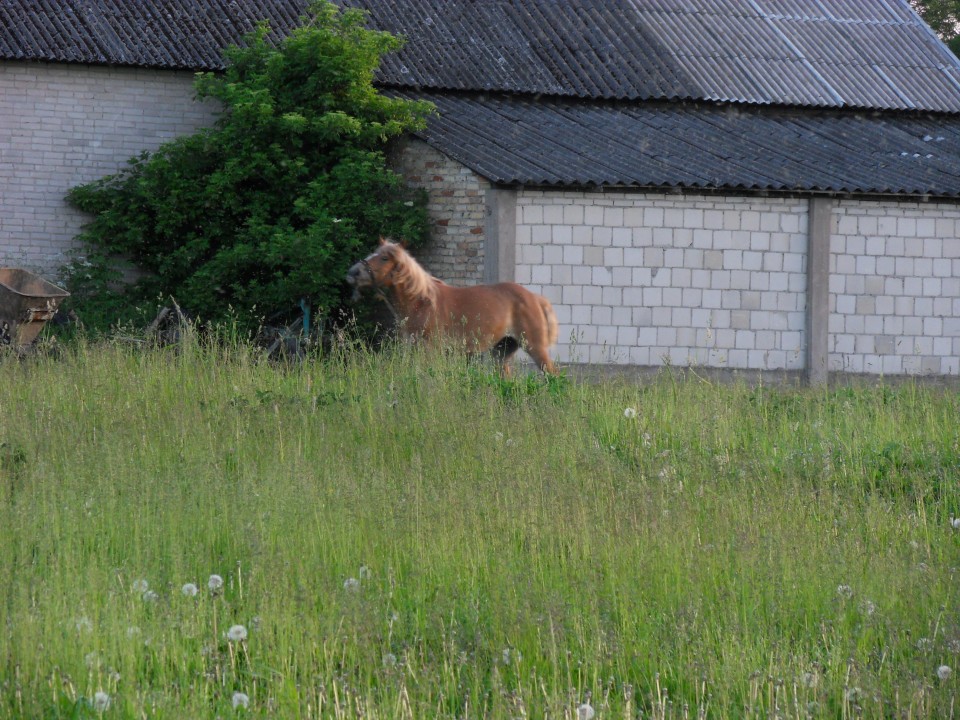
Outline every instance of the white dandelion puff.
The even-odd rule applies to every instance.
[[[578,720],[592,720],[595,715],[595,711],[593,707],[588,703],[582,703],[577,709],[577,714]]]
[[[96,712],[101,713],[106,712],[109,708],[111,704],[111,699],[108,693],[101,690],[96,692],[94,695],[92,703],[93,708]]]
[[[232,699],[232,704],[234,709],[240,709],[238,708],[246,709],[249,704],[249,696],[244,693],[240,692],[234,692]]]
[[[960,517],[950,516],[950,523],[951,527],[955,530],[960,530]]]
[[[248,636],[247,629],[242,625],[238,624],[230,627],[227,633],[227,639],[232,642],[241,642],[246,640]]]
[[[630,407],[626,407],[623,412],[624,417],[628,419],[633,419],[637,417],[637,409]]]
[[[869,600],[864,600],[861,604],[861,610],[865,615],[870,616],[874,614],[876,610],[876,604]]]
[[[131,587],[133,592],[141,596],[148,591],[149,587],[148,581],[145,579],[138,579],[134,580]]]
[[[142,594],[142,598],[144,602],[153,603],[158,601],[159,597],[158,593],[152,590],[148,590]]]
[[[926,637],[920,637],[916,642],[916,648],[920,651],[925,653],[930,652],[933,648],[933,643],[931,639]]]
[[[941,681],[945,681],[949,679],[952,674],[952,670],[949,666],[945,665],[940,665],[937,670],[937,676]]]
[[[343,586],[346,591],[351,592],[355,592],[359,590],[360,586],[360,581],[355,578],[351,577],[344,581]]]
[[[187,583],[182,586],[181,591],[182,594],[187,597],[195,597],[198,593],[198,587],[193,583]]]
[[[92,632],[93,628],[93,625],[91,620],[85,616],[84,616],[77,619],[75,624],[76,628],[79,633]]]
[[[852,598],[853,594],[852,588],[848,585],[844,584],[839,584],[836,589],[837,595],[843,599],[848,599]]]
[[[224,580],[221,576],[216,574],[212,574],[208,580],[207,586],[210,591],[215,593],[222,589],[224,584]]]
[[[397,657],[392,653],[388,652],[383,655],[382,659],[384,667],[392,667],[396,666],[397,662]]]

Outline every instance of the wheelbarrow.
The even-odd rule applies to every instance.
[[[19,351],[24,349],[32,343],[43,328],[46,322],[54,316],[61,301],[70,295],[67,291],[26,270],[14,268],[0,268],[0,346],[9,346]]]

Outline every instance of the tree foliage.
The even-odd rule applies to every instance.
[[[186,309],[212,321],[230,315],[253,327],[260,318],[296,314],[299,300],[306,297],[321,314],[341,304],[345,269],[382,233],[403,238],[415,245],[427,237],[426,198],[410,191],[386,165],[385,150],[388,140],[422,127],[431,109],[430,104],[383,96],[372,84],[381,56],[400,47],[400,41],[387,33],[366,29],[362,11],[340,10],[327,1],[311,4],[303,24],[278,44],[271,41],[269,26],[262,24],[240,46],[226,50],[226,72],[198,74],[194,85],[199,98],[217,100],[223,108],[214,126],[167,143],[153,153],[133,159],[125,171],[70,190],[68,200],[94,217],[79,237],[86,257],[67,268],[68,285],[81,300],[95,305],[117,256],[133,261],[141,279],[123,288],[122,301],[129,308],[171,294]]]
[[[910,0],[911,5],[949,48],[956,54],[960,54],[960,0]]]

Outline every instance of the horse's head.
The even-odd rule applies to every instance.
[[[397,266],[399,257],[403,250],[401,246],[382,237],[376,251],[353,265],[348,271],[346,281],[353,289],[353,300],[358,299],[361,291],[367,288],[384,288],[392,285],[393,274]]]

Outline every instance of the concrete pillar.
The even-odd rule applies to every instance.
[[[513,188],[491,186],[486,191],[485,197],[486,211],[484,255],[484,283],[515,281],[516,259],[516,235],[517,191]]]
[[[807,264],[806,331],[806,378],[810,385],[822,384],[828,381],[829,298],[829,269],[830,247],[834,201],[827,198],[811,198],[809,202]]]

